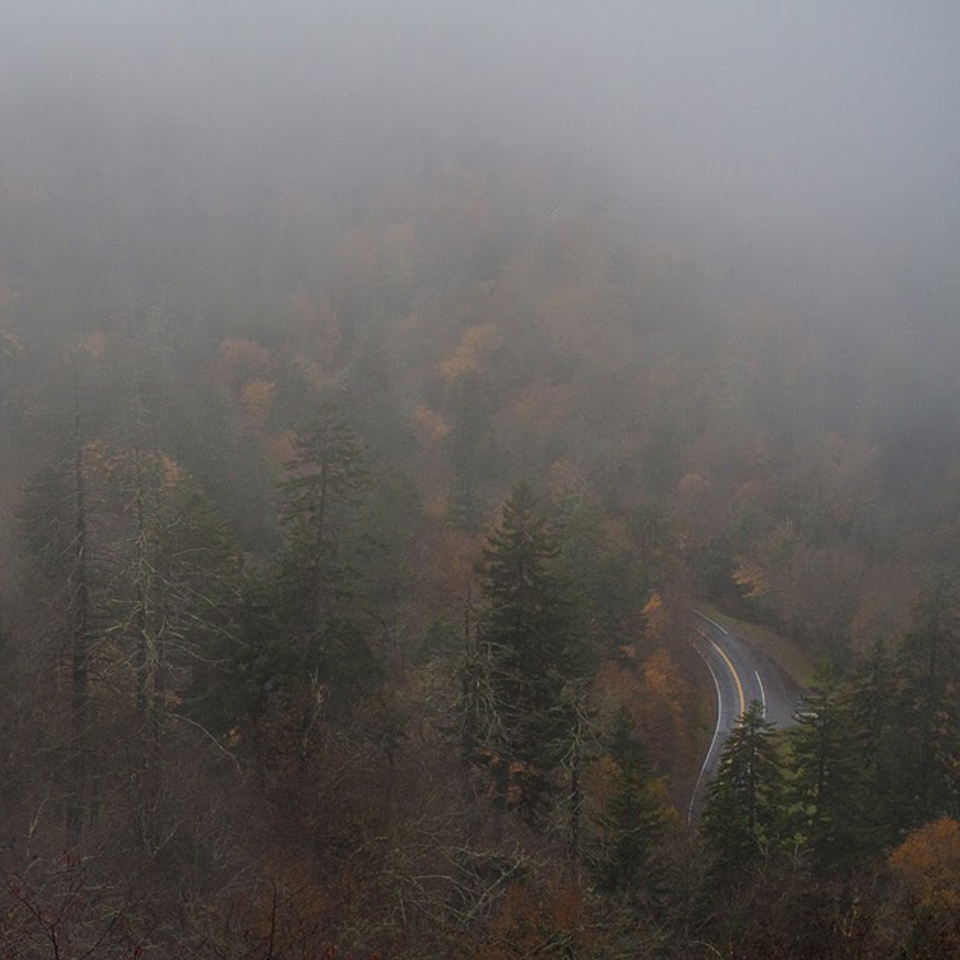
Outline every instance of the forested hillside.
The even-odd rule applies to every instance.
[[[74,78],[0,96],[0,953],[11,958],[606,958],[950,957],[960,952],[960,358],[956,305],[902,317],[909,296],[876,265],[878,290],[897,290],[873,325],[844,321],[880,295],[805,293],[740,267],[721,241],[677,227],[664,203],[595,181],[596,166],[512,134],[444,137],[385,121],[339,142],[338,106],[311,125],[307,89],[254,129],[245,125],[270,97],[254,84],[177,101],[203,69],[193,56],[162,95],[91,69],[95,49],[66,45],[55,53]],[[714,721],[714,685],[690,641],[698,604],[765,628],[812,665],[793,729],[777,732],[753,703],[729,739],[700,819],[687,812]]]

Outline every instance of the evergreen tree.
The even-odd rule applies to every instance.
[[[795,809],[794,818],[798,831],[811,851],[819,867],[828,868],[850,864],[862,850],[866,842],[863,808],[863,774],[855,731],[839,685],[833,677],[826,677],[807,693],[796,715],[797,725],[787,733],[792,749],[790,798]]]
[[[901,778],[895,746],[901,726],[898,714],[899,680],[894,659],[883,642],[878,642],[858,665],[845,691],[846,709],[849,719],[854,750],[861,768],[862,800],[860,811],[864,840],[869,849],[879,849],[895,839],[895,826],[898,819],[895,787]]]
[[[572,719],[563,702],[564,686],[586,670],[584,652],[576,626],[570,585],[557,571],[558,545],[541,514],[530,486],[523,483],[516,486],[504,506],[501,520],[484,549],[481,590],[485,606],[479,627],[479,642],[489,679],[488,709],[497,712],[496,724],[486,723],[486,728],[494,732],[494,742],[489,745],[496,755],[497,789],[500,796],[531,818],[543,810],[551,789],[551,775],[563,754]]]
[[[281,484],[282,505],[280,519],[296,562],[302,564],[316,602],[321,604],[324,591],[343,571],[337,569],[337,534],[344,507],[356,504],[358,494],[364,489],[368,480],[362,444],[338,409],[330,404],[325,404],[316,420],[296,436],[295,455],[286,466],[291,476]]]
[[[616,716],[609,745],[609,757],[617,767],[613,780],[613,794],[608,802],[600,820],[603,836],[595,867],[599,887],[607,893],[635,894],[642,886],[649,890],[656,881],[652,850],[663,832],[665,820],[665,807],[657,791],[657,783],[643,743],[637,736],[632,718],[623,706]]]
[[[362,444],[337,408],[327,403],[313,423],[296,437],[296,456],[287,464],[291,476],[280,485],[282,500],[280,518],[286,536],[278,585],[281,625],[299,656],[298,671],[317,675],[323,682],[365,674],[372,666],[371,656],[357,621],[358,574],[346,557],[345,547],[362,491],[369,481]]]
[[[945,815],[956,816],[960,808],[960,648],[960,605],[955,584],[949,576],[941,574],[915,605],[912,627],[904,639],[899,660],[902,679],[901,736],[897,738],[898,765],[902,775],[900,780],[898,825],[903,831]]]
[[[702,823],[703,836],[716,857],[716,870],[722,874],[729,874],[745,868],[763,854],[779,845],[783,836],[785,813],[785,798],[782,765],[775,746],[773,725],[764,720],[762,704],[754,700],[739,720],[728,738],[721,756],[718,773],[708,792]]]
[[[595,646],[615,650],[633,641],[642,605],[643,589],[639,587],[640,567],[632,547],[609,543],[605,531],[606,515],[592,487],[577,468],[568,462],[560,460],[552,467],[551,516],[561,549],[559,563],[565,574],[576,585],[583,610],[585,631]]]

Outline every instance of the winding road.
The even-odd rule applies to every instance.
[[[732,633],[700,612],[695,612],[695,624],[692,642],[708,668],[715,687],[717,700],[717,717],[713,736],[699,771],[688,809],[688,822],[692,822],[699,811],[706,786],[715,775],[724,742],[742,713],[755,699],[763,705],[766,719],[780,729],[792,724],[799,691],[795,683],[773,660],[742,637]]]

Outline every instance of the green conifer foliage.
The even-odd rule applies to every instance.
[[[491,534],[484,550],[481,590],[485,607],[479,626],[479,647],[488,666],[490,696],[487,702],[497,715],[497,723],[485,725],[496,733],[489,747],[495,754],[498,795],[530,818],[542,811],[552,790],[551,776],[563,753],[571,722],[563,701],[564,686],[584,669],[584,658],[576,627],[570,586],[557,570],[558,547],[529,486],[522,483],[515,487],[504,506],[500,523]]]
[[[280,521],[286,536],[279,578],[281,628],[298,654],[299,668],[316,674],[322,682],[344,678],[351,682],[372,669],[372,660],[357,619],[359,575],[345,557],[344,544],[356,519],[355,510],[368,481],[363,445],[336,407],[327,403],[313,422],[296,437],[296,455],[287,465],[291,475],[282,483]]]
[[[878,642],[860,663],[845,689],[846,709],[862,778],[861,803],[858,815],[861,819],[864,838],[868,849],[879,850],[896,839],[897,803],[894,787],[900,779],[896,748],[901,726],[898,714],[899,694],[899,677],[894,659],[884,643]]]
[[[922,595],[914,610],[913,624],[903,641],[900,664],[902,680],[901,735],[897,737],[898,766],[901,772],[899,827],[908,829],[945,815],[956,816],[960,808],[960,655],[960,606],[955,582],[944,573]]]
[[[745,869],[763,855],[777,847],[782,842],[785,807],[785,794],[782,764],[775,747],[773,725],[763,720],[763,707],[755,700],[740,718],[724,747],[717,776],[709,790],[702,820],[702,830],[707,844],[715,854],[718,873],[726,874]]]
[[[292,475],[281,484],[282,504],[280,519],[290,541],[296,545],[317,575],[321,576],[328,572],[323,565],[334,551],[337,522],[343,507],[354,503],[367,482],[363,446],[338,409],[330,404],[325,404],[316,419],[297,435],[295,456],[286,466]]]
[[[806,695],[796,716],[797,724],[788,734],[792,748],[792,780],[789,788],[798,830],[821,868],[837,867],[850,863],[862,850],[867,840],[865,834],[868,824],[863,815],[863,773],[855,731],[839,685],[832,677],[826,677]]]

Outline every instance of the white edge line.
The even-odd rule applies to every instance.
[[[719,630],[725,635],[729,635],[728,631],[719,624],[713,620],[703,614],[699,611],[694,611],[695,614]]]
[[[766,701],[764,688],[758,671],[755,669],[755,674],[760,690],[764,718],[766,718],[767,709],[766,706]]]
[[[697,651],[706,664],[715,684],[717,699],[717,721],[714,735],[697,778],[692,795],[688,811],[688,825],[692,820],[693,810],[703,776],[707,765],[713,753],[720,732],[722,713],[722,696],[717,676],[711,665],[702,651],[696,646]]]

